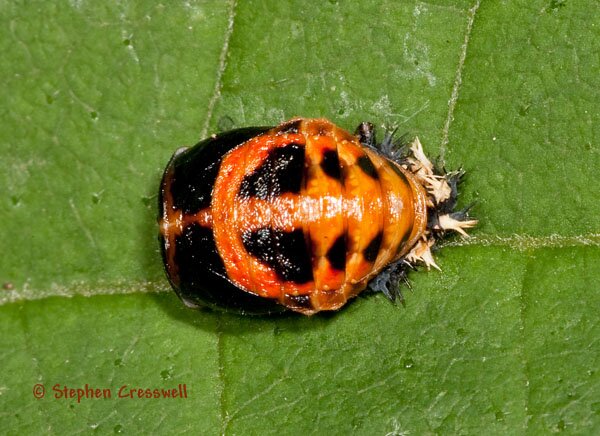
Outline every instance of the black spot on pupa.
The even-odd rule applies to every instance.
[[[375,167],[370,159],[367,155],[363,155],[357,159],[356,164],[360,167],[363,172],[373,179],[378,180],[379,176]]]
[[[301,228],[290,232],[286,232],[266,227],[253,231],[247,231],[242,233],[242,241],[248,253],[262,262],[274,269],[278,276],[283,280],[301,284],[309,282],[313,280],[311,256],[304,238],[304,234]]]
[[[245,248],[248,252],[251,255],[270,265],[275,262],[275,255],[272,244],[273,238],[272,229],[267,227],[252,231],[244,231],[241,236]]]
[[[297,194],[300,192],[304,175],[304,170],[305,150],[304,145],[293,143],[273,151],[273,173],[271,191],[271,196],[277,196],[287,192]]]
[[[265,160],[255,171],[245,176],[240,186],[239,195],[243,198],[256,197],[260,199],[272,198],[287,192],[294,193],[299,193],[301,189],[304,175],[304,145],[295,143],[291,143],[285,146],[273,149]]]
[[[260,199],[265,199],[269,197],[269,180],[271,172],[271,162],[267,159],[260,167],[250,174],[246,175],[242,181],[238,194],[242,198],[256,197]]]
[[[275,245],[277,249],[277,259],[281,274],[284,279],[297,283],[306,283],[313,280],[312,265],[312,261],[309,247],[307,247],[302,229],[297,229],[291,232],[287,232],[275,231]]]
[[[380,231],[369,243],[367,247],[363,251],[363,256],[367,262],[373,262],[376,260],[383,237],[383,232]]]
[[[327,259],[333,268],[342,272],[345,268],[346,260],[346,236],[341,234],[336,240],[332,246],[329,249],[326,254]]]
[[[326,150],[323,154],[321,163],[320,164],[321,169],[330,177],[336,180],[340,180],[341,176],[340,168],[340,164],[337,150],[333,150],[329,149],[331,150]]]

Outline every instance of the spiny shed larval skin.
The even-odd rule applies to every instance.
[[[190,307],[206,306],[254,314],[278,312],[288,309],[308,315],[324,310],[336,310],[367,287],[383,292],[393,301],[399,294],[397,280],[405,278],[406,267],[419,263],[437,267],[430,252],[435,240],[450,230],[466,235],[465,230],[477,224],[463,211],[455,212],[457,188],[462,172],[438,172],[425,155],[417,138],[409,145],[399,146],[388,133],[381,143],[376,143],[374,127],[369,123],[361,123],[353,135],[324,119],[296,118],[274,127],[254,127],[234,130],[213,136],[190,148],[178,150],[167,165],[159,191],[159,218],[162,253],[169,281],[181,299]]]

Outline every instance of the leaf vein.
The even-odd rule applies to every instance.
[[[591,233],[587,234],[565,236],[554,234],[539,237],[535,236],[514,234],[509,236],[489,235],[479,235],[466,239],[452,241],[440,244],[440,247],[486,246],[506,246],[515,250],[520,251],[543,248],[563,248],[583,246],[589,246],[600,247],[600,233]]]
[[[210,122],[213,114],[214,108],[221,94],[221,90],[223,85],[223,76],[227,66],[227,59],[229,51],[229,45],[234,28],[234,24],[236,12],[237,0],[231,0],[229,4],[228,22],[223,45],[220,55],[217,71],[217,76],[213,93],[209,101],[206,115],[204,125],[202,129],[200,137],[206,138]]]
[[[132,280],[122,280],[124,281],[88,283],[84,281],[75,281],[68,284],[51,284],[49,288],[35,289],[27,283],[22,287],[3,292],[0,296],[0,306],[24,301],[37,300],[54,297],[60,297],[71,298],[77,296],[91,297],[105,295],[120,295],[146,293],[158,293],[169,292],[169,288],[165,281],[161,280],[140,281]],[[591,233],[579,235],[565,236],[555,234],[544,236],[535,236],[514,234],[509,236],[487,235],[483,234],[464,239],[441,243],[439,248],[452,247],[506,247],[518,251],[523,251],[547,248],[566,248],[590,246],[595,247],[600,247],[600,233]]]
[[[476,14],[479,8],[481,1],[477,0],[473,6],[469,9],[467,21],[467,27],[465,33],[464,40],[461,48],[458,65],[450,98],[448,102],[448,111],[442,133],[442,140],[440,148],[440,160],[444,162],[445,151],[449,141],[449,130],[454,118],[454,112],[462,82],[462,73],[467,53],[467,50]]]
[[[94,237],[92,233],[82,219],[72,199],[69,199],[69,203],[72,211],[77,223],[92,247],[98,253],[98,247]]]
[[[243,403],[235,410],[229,415],[225,417],[225,420],[223,421],[222,434],[224,435],[229,425],[232,421],[240,412],[259,399],[268,394],[272,390],[288,378],[283,376],[283,378],[277,379],[264,389],[256,394],[252,397]]]

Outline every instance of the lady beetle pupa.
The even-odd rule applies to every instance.
[[[306,315],[338,309],[368,286],[394,300],[400,295],[398,281],[406,278],[406,269],[420,263],[437,269],[431,250],[433,244],[449,230],[464,235],[478,221],[468,218],[467,210],[455,211],[458,185],[463,173],[438,171],[426,156],[418,139],[403,147],[388,133],[382,142],[376,142],[374,127],[369,123],[361,123],[353,135],[324,119],[296,118],[274,127],[255,127],[239,129],[215,135],[191,148],[179,149],[168,164],[160,186],[159,201],[160,237],[164,262],[169,281],[185,304],[192,307],[207,306],[247,313],[269,313],[289,309]]]

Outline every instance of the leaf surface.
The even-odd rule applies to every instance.
[[[550,0],[528,2],[379,0],[306,2],[201,0],[169,6],[148,1],[103,4],[84,1],[34,4],[6,1],[0,4],[2,128],[0,132],[1,240],[4,254],[0,260],[0,363],[1,427],[11,434],[103,432],[132,433],[271,434],[291,433],[372,434],[485,434],[597,433],[600,428],[600,376],[597,370],[600,294],[600,191],[596,188],[600,165],[600,93],[598,85],[600,28],[591,18],[600,15],[599,4]],[[420,137],[429,155],[439,155],[450,170],[462,165],[468,172],[460,202],[464,205],[476,201],[473,213],[482,221],[470,240],[450,239],[436,255],[443,272],[413,272],[410,277],[414,293],[405,289],[406,306],[393,306],[381,295],[362,295],[337,314],[248,318],[184,308],[164,280],[156,239],[156,192],[161,173],[172,152],[217,131],[240,126],[274,124],[297,115],[328,118],[349,130],[365,119]],[[138,398],[136,390],[177,388],[185,384],[188,398]],[[110,398],[65,398],[64,389],[110,389]],[[45,399],[35,399],[32,391],[38,382],[46,387]]]

